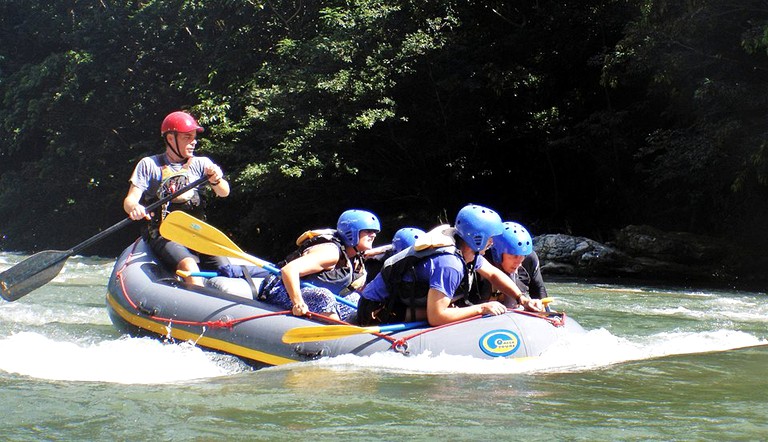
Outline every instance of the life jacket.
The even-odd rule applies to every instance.
[[[535,275],[540,273],[540,264],[538,256],[534,252],[526,257],[518,268],[516,272],[508,275],[524,295],[536,299],[541,299],[547,296],[546,289],[541,281],[540,274],[537,282]],[[500,296],[499,290],[494,290],[491,283],[483,278],[477,278],[476,283],[477,287],[473,294],[467,299],[474,304],[485,302],[494,297]],[[489,259],[489,264],[502,268],[495,262]]]
[[[395,253],[391,244],[380,246],[367,251],[363,255],[367,274],[366,279],[366,284],[372,281],[378,274],[383,266],[384,262]]]
[[[386,260],[381,270],[381,275],[390,296],[385,303],[390,311],[396,311],[398,304],[413,309],[426,307],[429,285],[429,281],[418,281],[416,277],[416,267],[425,260],[438,255],[455,255],[464,264],[463,257],[460,250],[456,247],[452,229],[445,224],[423,235],[424,239],[394,255]],[[453,303],[467,295],[474,279],[474,268],[470,268],[465,263],[463,267],[464,273],[462,280],[452,298]]]
[[[366,272],[361,253],[351,258],[347,257],[346,249],[338,232],[334,229],[317,229],[304,232],[296,241],[298,248],[277,265],[281,267],[287,263],[301,257],[309,248],[322,244],[331,243],[337,246],[339,253],[337,264],[331,269],[302,277],[302,280],[318,287],[323,287],[340,296],[344,296],[353,291],[358,291],[366,282]]]
[[[168,213],[178,210],[183,211],[202,220],[205,220],[205,200],[201,195],[198,188],[194,188],[177,197],[161,206],[158,210],[154,211],[149,227],[149,231],[157,231],[162,220],[166,217]],[[173,193],[187,185],[191,182],[189,174],[188,162],[184,164],[180,170],[174,171],[168,163],[166,158],[163,154],[162,158],[164,163],[161,167],[161,183],[155,195],[145,193],[143,197],[145,205],[151,204]]]

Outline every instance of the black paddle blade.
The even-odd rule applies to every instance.
[[[0,274],[0,295],[7,301],[14,301],[22,297],[52,280],[61,270],[66,262],[66,260],[71,254],[70,252],[49,250],[40,252],[29,257]]]

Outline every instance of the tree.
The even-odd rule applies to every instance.
[[[638,205],[644,209],[647,221],[661,227],[721,236],[737,241],[740,255],[750,260],[752,251],[762,250],[768,243],[764,228],[768,206],[765,169],[765,118],[768,65],[765,55],[768,12],[763,1],[731,2],[702,1],[684,2],[653,1],[645,5],[642,16],[628,26],[626,36],[616,47],[606,66],[606,83],[617,89],[640,83],[647,91],[645,96],[627,108],[629,119],[647,121],[648,133],[633,155],[646,190],[640,194]]]

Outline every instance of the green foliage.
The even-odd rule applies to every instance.
[[[768,217],[768,151],[765,134],[768,16],[760,2],[597,0],[562,2],[360,0],[300,2],[289,0],[209,1],[204,0],[65,2],[7,0],[0,5],[0,196],[0,234],[8,235],[7,248],[68,247],[119,220],[128,177],[139,157],[162,150],[157,127],[165,114],[178,109],[192,110],[206,130],[197,150],[220,163],[234,187],[231,197],[213,202],[210,220],[236,235],[241,245],[267,257],[280,257],[301,230],[334,224],[339,212],[352,206],[374,210],[384,219],[383,240],[403,224],[428,226],[448,221],[460,206],[470,201],[492,205],[506,218],[524,222],[535,234],[559,230],[598,238],[631,222],[710,233],[713,228],[732,238],[748,238]],[[103,250],[115,254],[128,239],[120,238]]]
[[[714,230],[728,231],[731,237],[741,236],[753,242],[756,229],[754,213],[766,212],[768,200],[757,198],[755,192],[765,195],[764,149],[766,96],[768,89],[765,80],[768,64],[764,53],[766,24],[763,2],[744,2],[733,4],[714,1],[682,2],[648,2],[641,17],[629,25],[627,33],[607,63],[605,81],[615,89],[631,83],[646,84],[646,96],[632,104],[632,116],[650,119],[652,126],[635,154],[641,178],[648,188],[641,206],[658,208],[649,220],[663,227],[710,233]]]

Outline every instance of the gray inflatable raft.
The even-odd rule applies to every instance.
[[[191,286],[183,283],[171,272],[161,266],[145,242],[139,239],[123,252],[116,262],[108,284],[106,303],[111,320],[118,330],[134,335],[149,335],[167,339],[189,340],[204,348],[237,356],[257,367],[277,365],[345,354],[368,355],[378,352],[395,351],[411,355],[425,352],[463,355],[486,359],[502,357],[523,358],[538,356],[559,339],[567,335],[586,333],[581,326],[563,313],[540,315],[514,311],[498,316],[477,318],[440,327],[421,327],[389,333],[362,333],[331,340],[285,344],[282,339],[285,332],[300,327],[329,325],[322,317],[297,317],[263,302],[225,293],[212,288]]]

